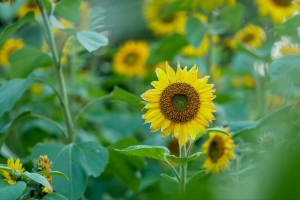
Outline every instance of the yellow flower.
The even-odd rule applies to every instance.
[[[208,171],[209,172],[214,173],[218,173],[228,167],[230,163],[229,159],[235,158],[235,155],[233,149],[235,147],[234,143],[230,137],[222,133],[218,132],[210,132],[209,134],[209,138],[203,145],[202,149],[202,153],[207,155],[206,159],[202,167]]]
[[[52,161],[51,163],[47,155],[43,156],[42,155],[38,158],[37,163],[38,161],[38,170],[41,171],[51,171]],[[44,174],[43,176],[47,179],[50,185],[52,186],[52,176],[49,174]],[[43,193],[52,193],[52,191],[44,186],[42,190]]]
[[[252,76],[248,75],[243,75],[245,76],[234,76],[231,81],[231,85],[235,88],[253,88],[255,85],[254,78],[253,80]]]
[[[22,166],[22,162],[21,164],[20,159],[17,159],[14,164],[14,161],[12,157],[10,157],[7,162],[7,167],[12,169],[14,170],[18,170],[20,172],[24,172],[25,169]],[[15,175],[9,173],[9,172],[2,170],[1,171],[2,175],[6,178],[3,180],[6,180],[10,185],[14,185],[16,183],[17,179],[17,177],[13,176]]]
[[[115,55],[113,61],[113,68],[116,73],[122,74],[131,77],[135,75],[142,77],[145,75],[145,67],[149,54],[149,49],[148,44],[144,41],[128,41],[122,45],[119,50]]]
[[[77,22],[76,26],[78,30],[85,30],[89,29],[90,21],[89,14],[90,10],[89,5],[87,1],[81,1],[79,13],[80,13],[79,16],[78,22]]]
[[[23,47],[24,45],[22,39],[11,39],[13,38],[6,40],[6,42],[5,42],[0,50],[0,64],[4,66],[8,66],[9,64],[9,60],[8,60],[11,53]]]
[[[279,49],[281,55],[283,56],[288,55],[295,55],[300,54],[300,49],[298,45],[296,44],[286,44],[282,46],[281,45],[280,51]]]
[[[35,83],[33,84],[29,87],[29,91],[34,94],[41,94],[43,89],[41,84],[39,83]]]
[[[215,111],[215,107],[212,101],[215,97],[213,88],[214,84],[206,84],[210,76],[206,76],[201,79],[197,79],[198,73],[198,69],[194,65],[188,72],[187,67],[181,70],[179,62],[178,64],[176,74],[174,71],[166,62],[166,72],[158,68],[155,70],[159,81],[154,81],[151,83],[155,89],[150,89],[140,96],[148,103],[145,107],[148,111],[142,116],[146,123],[151,123],[151,131],[154,132],[160,130],[162,131],[162,138],[166,137],[172,133],[172,136],[178,139],[179,145],[181,148],[190,138],[194,140],[197,132],[205,132],[205,126],[208,126],[210,121],[216,119],[211,113]]]
[[[235,47],[238,42],[244,43],[243,44],[253,48],[257,48],[261,46],[261,45],[265,39],[265,33],[263,29],[261,27],[250,24],[238,31],[234,37],[231,44],[233,48],[234,47]]]
[[[256,0],[256,2],[258,6],[258,10],[261,16],[270,16],[273,22],[273,23],[278,24],[284,21],[284,19],[291,17],[299,8],[299,4],[294,3],[293,0]]]
[[[221,77],[221,69],[215,64],[214,63],[210,69],[210,72],[212,76],[214,81],[216,81],[220,79]]]
[[[192,0],[192,6],[195,10],[199,5],[202,9],[209,11],[213,11],[215,8],[220,7],[226,5],[227,5],[231,7],[235,6],[235,0],[207,0],[209,1],[201,0]]]
[[[183,24],[186,19],[186,12],[176,12],[164,17],[162,17],[162,15],[169,5],[175,1],[176,0],[150,0],[145,3],[144,13],[145,17],[148,22],[148,24],[149,28],[153,31],[155,35],[159,36],[163,36],[168,35],[177,31],[179,27]]]
[[[275,109],[279,108],[284,105],[285,101],[285,99],[277,95],[268,95],[265,100],[266,105],[268,108],[272,110]]]
[[[16,14],[17,18],[21,18],[22,17],[28,12],[33,11],[35,16],[39,16],[40,15],[40,11],[35,2],[33,1],[29,1],[27,2],[20,7]]]
[[[13,0],[1,0],[3,5],[5,2],[9,2],[10,6],[13,6],[12,1]]]

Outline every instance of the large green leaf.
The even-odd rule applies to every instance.
[[[186,37],[190,44],[194,46],[196,48],[198,48],[202,41],[207,31],[207,26],[202,21],[197,18],[193,16],[190,16],[187,21],[185,26],[186,36]]]
[[[194,154],[189,157],[177,157],[173,155],[166,155],[166,157],[179,165],[182,166],[186,165],[187,163],[198,158],[201,154],[202,153],[198,152]]]
[[[19,197],[25,189],[26,187],[26,183],[22,181],[15,182],[17,183],[13,185],[11,185],[5,181],[0,179],[0,198],[3,199],[8,199],[6,200],[13,199],[18,199]]]
[[[28,12],[26,15],[13,24],[9,26],[8,26],[1,32],[0,37],[0,45],[5,41],[17,30],[22,26],[27,23],[33,21],[35,21],[34,14],[33,12]]]
[[[6,112],[10,110],[16,102],[22,95],[25,91],[32,83],[34,81],[34,77],[36,77],[32,74],[25,79],[17,79],[11,80],[3,84],[0,88],[0,117]]]
[[[237,4],[233,7],[226,7],[222,10],[220,14],[222,18],[223,18],[228,21],[233,30],[238,30],[240,27],[243,21],[244,17],[244,6],[238,3],[235,3]]]
[[[293,72],[294,69],[300,68],[300,56],[298,55],[288,55],[283,57],[282,57],[273,61],[270,65],[269,70],[269,74],[271,81],[274,81]]]
[[[230,26],[228,22],[224,20],[219,20],[217,21],[216,21],[212,23],[207,25],[207,32],[208,32],[213,35],[217,35],[222,34],[229,30]]]
[[[43,200],[68,200],[66,197],[60,194],[56,193],[52,193],[48,194],[41,199]]]
[[[28,178],[36,182],[41,184],[47,188],[51,191],[53,190],[50,184],[47,179],[43,176],[39,174],[35,173],[24,172],[23,175],[24,175]]]
[[[124,153],[128,155],[134,156],[145,157],[151,158],[159,160],[165,160],[165,154],[169,154],[170,153],[168,149],[166,147],[160,146],[153,146],[141,145],[137,145],[135,146],[131,146],[124,149],[114,149],[120,152]]]
[[[104,174],[113,176],[113,177],[119,181],[125,186],[131,190],[137,192],[139,188],[141,179],[139,172],[142,169],[146,167],[145,163],[143,158],[139,157],[128,156],[120,152],[113,150],[116,149],[122,149],[132,145],[137,145],[138,141],[132,138],[126,137],[125,137],[109,147],[109,162],[105,170]]]
[[[66,19],[71,22],[76,23],[78,20],[80,12],[79,11],[81,0],[63,0],[58,3],[57,4],[55,8],[55,13],[56,13],[61,17]],[[85,12],[84,14],[86,14]]]
[[[236,48],[237,50],[247,54],[255,58],[267,61],[270,59],[270,53],[269,51],[257,50],[256,50],[245,45],[241,43],[238,43],[236,46]]]
[[[108,162],[108,154],[107,149],[102,146],[99,143],[91,141],[90,142],[86,142],[78,144],[78,145],[82,150],[85,156],[84,158],[86,159],[83,161],[87,163],[87,167],[85,170],[87,171],[88,175],[93,175],[91,176],[97,177],[101,174],[105,167]]]
[[[51,66],[52,65],[52,61],[51,57],[47,54],[43,52],[38,49],[31,47],[25,47],[23,48],[15,51],[10,55],[9,59],[10,65],[11,63],[10,70],[10,74],[11,78],[23,78],[29,75],[35,68]]]
[[[299,37],[298,29],[299,25],[300,15],[298,14],[299,15],[295,15],[284,22],[274,27],[272,31],[274,31],[275,32],[277,37],[279,38],[282,36],[289,36],[293,39],[297,41],[299,41],[300,38]]]
[[[106,46],[108,43],[108,39],[102,35],[98,33],[91,31],[79,31],[81,32],[77,32],[77,38],[80,43],[90,52],[92,52],[96,50],[100,47],[102,46]]]

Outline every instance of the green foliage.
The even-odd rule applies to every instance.
[[[229,23],[232,29],[234,30],[238,30],[240,27],[243,21],[244,11],[245,13],[244,8],[241,4],[237,3],[236,4],[234,7],[227,7],[223,9],[222,9],[220,14],[222,18],[226,19]],[[234,15],[232,14],[233,12],[234,14]]]
[[[202,154],[199,152],[196,153],[188,157],[177,157],[173,155],[168,155],[165,157],[171,160],[181,166],[184,166],[189,162],[198,158],[200,158],[198,157]]]
[[[25,177],[30,179],[36,182],[36,183],[40,183],[42,185],[46,187],[51,191],[52,191],[52,188],[47,179],[43,176],[39,174],[35,173],[30,173],[25,171],[23,174]]]
[[[71,22],[76,23],[78,20],[79,14],[80,0],[61,0],[55,7],[55,14],[56,12],[59,16],[64,18]]]
[[[22,181],[18,181],[16,184],[12,185],[11,185],[7,182],[3,180],[0,180],[0,195],[2,199],[17,199],[22,193],[25,189],[26,187],[26,183]]]
[[[69,200],[67,198],[60,194],[56,193],[52,193],[48,194],[41,199],[43,200]]]
[[[161,176],[171,182],[178,183],[178,180],[174,177],[172,177],[162,173]]]
[[[186,33],[186,37],[190,44],[194,46],[196,48],[198,48],[202,41],[204,37],[207,32],[207,25],[197,18],[193,16],[190,16],[187,21],[186,24],[185,29]]]
[[[77,32],[77,38],[80,43],[90,52],[92,52],[96,50],[102,46],[106,46],[108,43],[108,39],[100,34],[92,31],[79,31],[81,32]]]
[[[271,81],[275,81],[282,77],[286,76],[290,74],[300,66],[300,60],[299,55],[288,55],[283,57],[282,57],[275,60],[270,64],[269,74]]]
[[[69,179],[64,173],[57,171],[41,171],[37,172],[37,173],[42,175],[47,174],[58,176],[67,179],[65,180],[69,180]]]
[[[1,95],[0,102],[0,116],[1,116],[6,112],[10,110],[16,102],[20,98],[27,88],[31,85],[34,80],[34,77],[36,77],[32,74],[25,79],[16,79],[9,81],[1,86],[0,89],[0,97]]]

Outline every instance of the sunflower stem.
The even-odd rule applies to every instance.
[[[73,122],[70,111],[68,97],[66,89],[64,77],[61,63],[59,54],[58,54],[51,25],[47,13],[41,0],[36,0],[36,2],[40,10],[45,27],[46,36],[47,42],[50,48],[54,65],[54,68],[56,72],[60,91],[60,96],[62,100],[61,105],[62,110],[66,123],[68,136],[69,140],[68,142],[70,143],[74,142],[74,129]]]
[[[180,166],[180,175],[179,188],[179,192],[181,200],[183,198],[184,198],[185,193],[186,179],[187,164]],[[182,148],[181,146],[180,150],[179,148],[180,154],[181,159],[182,157],[186,157],[186,144],[184,144]]]

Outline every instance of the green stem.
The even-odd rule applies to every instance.
[[[287,88],[285,101],[284,105],[287,105],[289,101],[291,88],[292,86],[292,80],[291,75],[290,73],[287,77]]]
[[[49,45],[53,60],[59,86],[61,99],[62,99],[62,110],[66,123],[69,141],[68,142],[70,143],[74,142],[74,128],[72,119],[70,111],[68,98],[65,83],[63,72],[61,64],[59,55],[58,54],[55,42],[54,37],[49,19],[45,9],[44,10],[43,2],[40,0],[36,0],[38,6],[41,12],[42,17],[45,24],[46,33],[48,45]]]
[[[180,173],[179,190],[180,198],[183,198],[185,194],[186,177],[187,165],[186,163],[185,165],[181,166],[180,169]],[[180,148],[180,157],[186,157],[186,144],[184,144],[184,146]]]
[[[63,105],[63,100],[62,100],[60,95],[58,91],[52,83],[44,79],[39,78],[35,78],[36,81],[39,82],[44,83],[51,87],[54,92],[58,98],[60,102],[61,105]]]
[[[164,160],[167,165],[169,165],[174,174],[178,181],[179,182],[180,181],[180,177],[178,173],[174,167],[173,168],[172,163],[171,165],[167,159]]]

